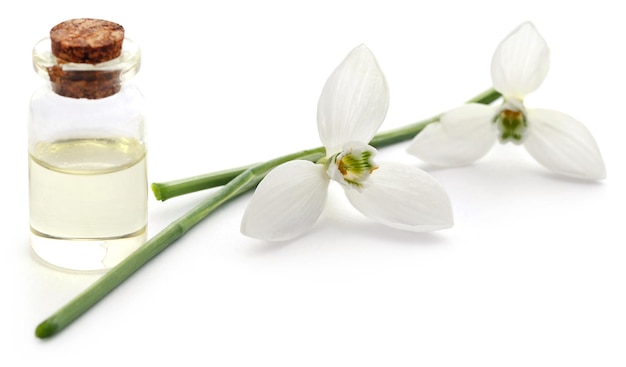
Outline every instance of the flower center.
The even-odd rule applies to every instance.
[[[521,101],[514,101],[512,102],[505,102],[499,113],[494,117],[494,123],[496,123],[499,133],[498,137],[501,143],[512,142],[519,145],[523,140],[528,126],[524,111],[524,109]]]
[[[368,145],[360,143],[345,144],[344,150],[329,158],[327,170],[330,177],[341,184],[345,186],[359,190],[363,188],[373,171],[379,168],[373,160],[376,153],[375,149]]]

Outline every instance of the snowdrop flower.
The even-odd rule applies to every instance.
[[[348,199],[356,209],[373,220],[395,228],[414,231],[429,231],[452,227],[452,214],[450,200],[440,184],[424,171],[412,166],[390,163],[377,164],[374,160],[377,150],[368,145],[383,121],[388,108],[389,96],[387,84],[374,56],[368,48],[362,45],[353,50],[327,80],[319,100],[317,114],[319,136],[326,150],[325,158],[316,163],[302,160],[289,161],[273,169],[258,186],[242,219],[241,232],[248,236],[265,240],[287,240],[297,237],[311,228],[317,221],[325,206],[329,182],[336,181],[342,186]]]
[[[494,88],[503,95],[504,103],[498,107],[475,104],[467,104],[443,114],[439,123],[432,123],[412,141],[407,150],[424,161],[443,166],[451,166],[468,164],[484,156],[498,139],[502,143],[511,142],[524,145],[527,151],[541,164],[555,172],[579,178],[597,180],[606,178],[605,166],[596,142],[584,125],[564,113],[543,109],[526,109],[522,99],[540,86],[547,74],[550,62],[548,45],[531,22],[522,24],[500,43],[492,57],[491,74]]]

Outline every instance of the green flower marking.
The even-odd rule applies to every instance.
[[[494,121],[497,125],[499,132],[499,138],[502,143],[510,141],[517,144],[521,143],[525,135],[528,125],[524,114],[522,111],[518,111],[507,109],[505,109],[497,115]]]
[[[363,186],[364,182],[368,179],[372,172],[378,168],[378,165],[372,160],[375,154],[375,150],[371,149],[362,149],[352,148],[343,151],[330,158],[336,168],[336,169],[341,175],[342,180],[350,186],[360,190]]]

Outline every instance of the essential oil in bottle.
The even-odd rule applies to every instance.
[[[130,40],[124,37],[124,27],[112,22],[94,19],[71,19],[52,28],[50,37],[39,42],[32,51],[35,69],[48,82],[33,94],[30,105],[29,134],[29,177],[31,246],[35,254],[43,261],[56,267],[72,270],[105,270],[117,264],[146,240],[147,208],[148,190],[144,136],[143,98],[139,90],[128,81],[140,68],[140,49]]]

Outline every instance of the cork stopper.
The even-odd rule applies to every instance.
[[[53,88],[56,93],[67,97],[95,99],[107,97],[118,92],[120,88],[119,70],[100,70],[96,68],[92,70],[66,70],[62,64],[71,63],[97,65],[117,58],[121,55],[124,38],[124,28],[119,24],[104,20],[85,18],[68,20],[53,27],[50,32],[51,48],[53,55],[57,58],[58,64],[48,69]]]
[[[96,64],[111,60],[120,56],[124,37],[124,28],[119,24],[104,20],[84,18],[86,19],[74,19],[63,22],[52,28],[50,32],[51,44],[51,48],[55,57],[65,62],[84,63]]]

